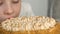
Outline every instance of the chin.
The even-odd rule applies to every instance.
[[[60,34],[60,23],[58,21],[57,23],[55,19],[43,16],[33,16],[29,17],[23,16],[24,17],[20,17],[12,18],[8,19],[3,22],[2,22],[0,30],[1,33],[0,34]],[[11,26],[11,24],[12,24],[12,25]]]

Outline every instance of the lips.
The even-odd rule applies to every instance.
[[[13,18],[13,16],[6,16],[7,19]]]

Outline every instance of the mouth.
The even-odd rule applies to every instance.
[[[13,18],[13,16],[6,16],[7,19]]]
[[[7,19],[14,18],[11,16],[7,16],[5,17],[0,17],[0,25],[1,23],[1,22],[5,21]]]

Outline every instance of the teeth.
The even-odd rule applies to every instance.
[[[54,27],[56,23],[54,19],[52,18],[41,16],[32,16],[30,17],[22,17],[12,18],[7,20],[3,22],[2,23],[2,28],[8,31],[20,31],[24,30],[22,31],[27,30],[40,30],[41,28],[41,30],[45,29],[49,29],[50,27]]]

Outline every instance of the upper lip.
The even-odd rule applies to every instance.
[[[13,18],[13,16],[6,16],[6,18]]]

